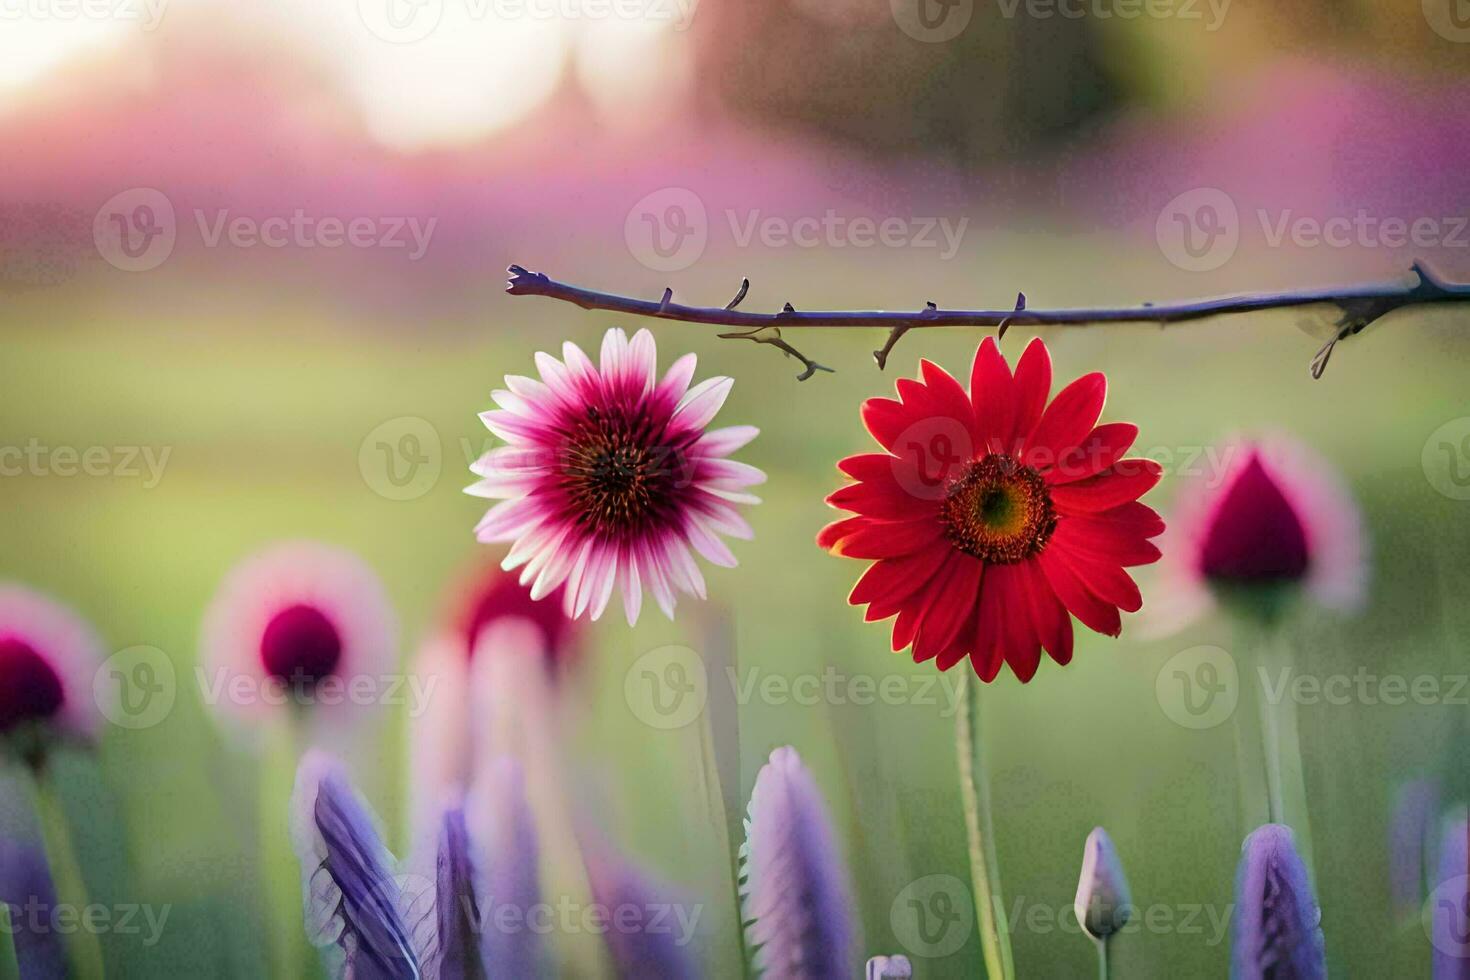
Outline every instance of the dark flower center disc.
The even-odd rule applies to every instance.
[[[961,476],[950,485],[941,509],[949,540],[959,550],[991,563],[1012,563],[1024,560],[1042,549],[1055,529],[1057,520],[1045,482],[1037,471],[1004,454],[990,454],[982,459],[969,463]]]
[[[59,676],[46,660],[29,644],[17,637],[0,638],[0,732],[9,732],[23,723],[53,717],[61,708],[64,701],[64,690]]]
[[[322,612],[311,606],[299,604],[284,609],[272,618],[263,632],[260,645],[262,660],[268,674],[287,682],[298,689],[309,689],[336,671],[342,656],[342,640],[336,628]]]

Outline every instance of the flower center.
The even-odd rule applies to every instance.
[[[263,664],[268,674],[286,682],[296,689],[308,690],[335,672],[341,660],[342,642],[337,629],[321,611],[308,605],[298,604],[278,612],[268,623],[262,635],[260,647]]]
[[[665,508],[677,481],[676,450],[658,445],[648,427],[589,407],[586,419],[575,429],[567,443],[562,482],[576,511],[575,519],[605,535],[618,535],[638,530]]]
[[[25,722],[49,718],[60,710],[64,701],[64,692],[60,678],[52,667],[34,648],[18,637],[0,638],[0,733],[8,732]]]
[[[1037,471],[1004,454],[991,454],[968,464],[962,475],[951,484],[941,509],[949,540],[959,550],[992,563],[1015,563],[1042,550],[1055,529],[1057,519],[1045,482]]]

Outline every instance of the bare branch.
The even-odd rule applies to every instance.
[[[517,265],[509,267],[508,292],[513,295],[538,295],[569,302],[582,308],[738,329],[718,336],[770,344],[802,360],[807,369],[798,377],[803,381],[818,370],[831,370],[803,356],[776,333],[764,336],[763,331],[781,327],[823,328],[882,327],[891,330],[886,342],[874,355],[881,370],[898,339],[914,328],[996,326],[1003,330],[1014,325],[1096,325],[1126,323],[1172,324],[1218,316],[1323,304],[1335,306],[1341,314],[1335,325],[1337,333],[1312,359],[1312,375],[1319,378],[1338,342],[1355,335],[1388,314],[1408,306],[1470,301],[1470,284],[1450,283],[1416,260],[1412,267],[1415,282],[1241,295],[1179,303],[1117,308],[1027,309],[1025,293],[1018,293],[1015,308],[996,310],[941,310],[931,301],[920,311],[797,311],[788,303],[774,315],[736,310],[750,283],[745,279],[735,299],[722,308],[694,307],[673,303],[671,289],[657,302],[594,291],[560,282]]]

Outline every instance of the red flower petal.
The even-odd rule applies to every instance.
[[[834,522],[824,527],[816,537],[816,542],[819,547],[825,550],[834,551],[839,543],[858,529],[871,523],[871,519],[859,516],[848,518]]]
[[[835,491],[826,498],[826,502],[831,506],[871,517],[898,521],[915,519],[917,501],[891,480],[884,482],[875,481],[850,484]]]
[[[1142,606],[1142,598],[1137,586],[1127,572],[1113,562],[1092,558],[1080,552],[1071,552],[1059,547],[1056,552],[1060,558],[1086,585],[1089,590],[1099,598],[1118,607],[1124,612],[1136,612]]]
[[[951,551],[926,586],[901,608],[892,631],[892,650],[897,652],[913,645],[920,627],[942,592],[956,564],[954,560],[959,554]],[[915,652],[916,663],[928,658],[920,657],[916,647]],[[932,650],[928,656],[932,656],[938,650]]]
[[[977,453],[983,453],[987,448],[1002,451],[1008,448],[1014,431],[1015,407],[1015,390],[1010,370],[999,350],[994,338],[987,337],[977,350],[972,367],[970,385]]]
[[[921,373],[938,408],[945,415],[956,420],[968,429],[972,424],[973,413],[971,401],[964,389],[950,374],[937,365],[925,359],[921,359],[920,365]]]
[[[988,566],[982,580],[979,607],[975,623],[974,644],[971,653],[971,664],[977,676],[984,682],[989,683],[997,676],[1004,659],[1004,653],[1001,641],[1001,620],[1004,614],[1001,591],[998,587],[993,587],[989,581],[989,574],[996,566]]]
[[[1030,682],[1039,665],[1041,646],[1031,623],[1028,591],[1020,564],[991,565],[987,570],[987,587],[998,586],[1004,613],[1001,617],[1001,639],[1005,652],[1005,659],[1022,683]]]
[[[1166,525],[1153,509],[1139,502],[1130,502],[1103,512],[1086,515],[1087,520],[1107,524],[1120,530],[1135,534],[1144,538],[1151,538],[1162,534]]]
[[[891,477],[892,473],[891,466],[896,458],[886,453],[870,453],[850,456],[842,460],[837,464],[840,471],[856,480],[863,481],[873,481]]]
[[[1044,475],[1047,483],[1055,485],[1077,481],[1094,475],[1112,467],[1121,459],[1137,438],[1138,427],[1130,423],[1110,423],[1097,426],[1078,446],[1064,450],[1053,468]]]
[[[1027,440],[1042,416],[1049,395],[1052,378],[1052,364],[1048,350],[1040,338],[1031,341],[1017,363],[1014,376],[1016,407],[1013,442]]]
[[[1121,619],[1117,608],[1101,599],[1090,591],[1084,583],[1054,549],[1049,548],[1040,552],[1039,561],[1048,582],[1057,596],[1070,613],[1095,632],[1111,636],[1118,636],[1121,631]]]
[[[860,412],[863,423],[871,435],[886,449],[890,449],[913,421],[911,414],[901,402],[885,398],[870,398],[863,403]]]
[[[1031,620],[1040,641],[1055,662],[1064,666],[1071,661],[1073,650],[1073,636],[1070,616],[1048,582],[1038,561],[1034,558],[1018,564],[1028,595]]]
[[[971,556],[960,554],[946,566],[947,579],[935,591],[933,601],[925,611],[914,645],[916,661],[932,658],[952,644],[963,626],[968,620],[978,598],[983,564]]]
[[[1106,380],[1103,374],[1095,372],[1080,377],[1064,388],[1045,410],[1040,420],[1026,441],[1023,462],[1043,472],[1048,471],[1067,450],[1080,444],[1095,425],[1100,414],[1106,397]]]
[[[851,605],[869,605],[873,611],[882,606],[895,606],[887,615],[866,617],[871,621],[885,618],[897,611],[896,606],[923,587],[943,562],[943,556],[936,558],[930,549],[902,557],[877,561],[867,569],[851,591],[848,600]]]
[[[1060,518],[1052,538],[1052,545],[1100,559],[1107,559],[1125,567],[1149,564],[1160,559],[1160,550],[1122,522],[1106,520],[1103,515],[1096,517],[1071,516]]]
[[[1161,478],[1162,468],[1157,462],[1145,459],[1129,459],[1121,461],[1112,469],[1077,482],[1054,487],[1051,491],[1052,502],[1062,514],[1099,513],[1132,502],[1155,486]]]
[[[839,539],[831,548],[832,553],[840,556],[873,559],[892,558],[916,552],[943,535],[943,525],[932,519],[904,522],[887,522],[861,518],[865,523]]]

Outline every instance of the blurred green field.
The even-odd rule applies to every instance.
[[[25,475],[0,479],[0,575],[55,593],[95,622],[112,650],[143,643],[164,649],[178,666],[179,700],[165,723],[143,731],[108,730],[97,765],[68,757],[61,774],[94,899],[173,905],[161,943],[150,949],[123,935],[102,937],[113,977],[261,976],[266,968],[254,759],[215,727],[192,680],[201,610],[232,562],[273,539],[310,536],[356,548],[385,578],[403,620],[406,656],[434,618],[446,580],[472,556],[481,502],[459,493],[486,438],[476,418],[503,374],[529,372],[532,351],[571,338],[591,349],[613,319],[544,301],[488,295],[477,322],[377,322],[290,294],[190,292],[153,303],[150,284],[95,303],[53,294],[20,297],[0,318],[0,445],[170,446],[163,480]],[[1046,332],[1061,380],[1098,368],[1111,377],[1106,418],[1137,421],[1141,447],[1184,453],[1239,430],[1285,429],[1341,466],[1369,518],[1374,566],[1370,607],[1354,622],[1301,621],[1293,635],[1302,671],[1463,675],[1470,505],[1436,493],[1420,464],[1426,439],[1445,422],[1467,413],[1460,328],[1446,312],[1396,318],[1342,347],[1322,382],[1310,382],[1305,367],[1316,344],[1284,313],[1160,331],[1140,326]],[[1120,641],[1082,635],[1071,667],[1048,665],[1024,688],[1007,675],[980,696],[992,772],[998,851],[1021,977],[1077,977],[1095,970],[1092,943],[1055,922],[1072,901],[1084,836],[1101,823],[1122,852],[1137,904],[1172,910],[1174,924],[1133,931],[1114,944],[1117,977],[1223,976],[1229,948],[1202,913],[1193,932],[1178,919],[1196,905],[1226,915],[1241,838],[1231,725],[1193,732],[1170,722],[1155,699],[1155,676],[1172,653],[1203,642],[1235,648],[1227,623],[1215,619],[1167,641],[1146,642],[1128,622]],[[705,328],[656,324],[662,364],[686,348],[700,353],[700,372],[737,378],[720,423],[756,423],[763,434],[741,457],[770,474],[737,569],[708,571],[712,607],[729,615],[740,676],[858,675],[926,678],[933,672],[888,652],[886,626],[869,625],[843,600],[861,568],[813,547],[840,457],[867,447],[857,407],[926,355],[955,372],[965,370],[980,332],[913,332],[898,347],[885,377],[869,359],[882,337],[849,331],[801,335],[802,348],[839,371],[798,386],[773,349],[718,341]],[[969,879],[956,783],[952,719],[940,687],[936,704],[764,704],[758,695],[739,707],[741,806],[768,751],[789,742],[802,753],[828,796],[856,885],[865,955],[905,952],[894,929],[895,902],[909,882],[934,873]],[[699,725],[666,732],[640,723],[624,697],[624,676],[638,655],[667,643],[704,644],[698,607],[685,601],[674,624],[648,614],[633,631],[612,613],[596,627],[588,674],[566,716],[573,783],[604,806],[596,819],[616,840],[703,902],[712,976],[733,976],[733,920],[699,764]],[[1398,780],[1437,771],[1464,706],[1357,704],[1300,708],[1319,897],[1332,972],[1370,977],[1425,975],[1430,947],[1417,923],[1401,927],[1389,909],[1385,847],[1389,803]],[[430,493],[406,502],[380,497],[359,472],[359,447],[376,426],[404,415],[428,419],[443,441],[443,472]],[[799,296],[808,308],[905,301],[874,293],[886,272],[869,258],[787,268],[744,259],[754,310]],[[1150,286],[1147,264],[1122,256],[1111,269],[1083,244],[1067,244],[1044,281],[1027,284],[1034,305],[1127,297]],[[391,713],[352,757],[367,794],[402,843],[405,717]],[[1005,292],[1006,279],[952,266],[924,270],[947,301]],[[983,971],[974,931],[955,954],[916,961],[916,977],[974,977]],[[731,270],[706,261],[692,288],[724,292]],[[588,955],[574,940],[562,970],[587,973]],[[1167,515],[1176,481],[1169,478],[1148,500]],[[1014,357],[1029,336],[1015,330],[1003,346]],[[577,260],[564,258],[557,274],[577,279]]]

